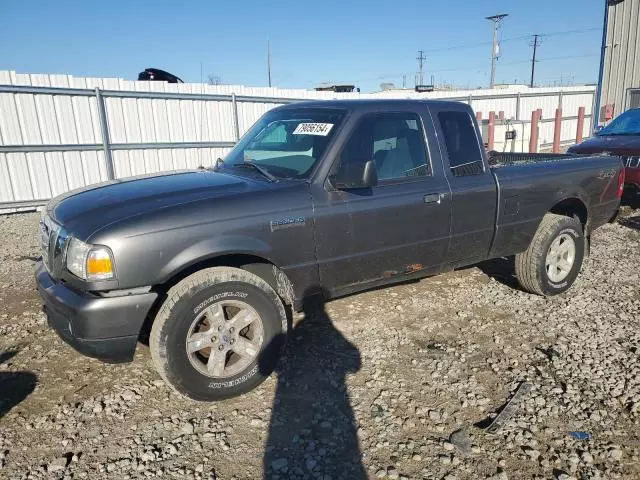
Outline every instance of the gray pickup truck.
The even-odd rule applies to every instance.
[[[320,293],[330,299],[394,282],[419,278],[497,257],[515,256],[515,272],[524,291],[547,296],[565,292],[575,281],[587,252],[591,233],[616,215],[624,181],[621,158],[604,156],[486,155],[472,110],[467,105],[455,102],[388,100],[382,101],[328,101],[290,104],[268,111],[224,158],[209,169],[165,173],[110,182],[62,195],[47,204],[41,223],[43,257],[36,266],[36,279],[50,325],[71,345],[84,354],[113,362],[131,361],[142,330],[148,329],[151,355],[160,375],[178,392],[197,400],[218,400],[250,391],[271,373],[284,346],[290,309],[300,311],[304,299]]]

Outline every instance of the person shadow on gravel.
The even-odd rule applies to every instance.
[[[18,372],[6,371],[0,372],[0,419],[12,409],[19,404],[29,395],[34,391],[37,383],[37,376],[31,372],[22,371]],[[7,362],[19,352],[15,351],[7,351],[0,354],[0,364]]]
[[[316,478],[326,480],[350,479],[355,480],[367,478],[361,459],[355,420],[345,381],[346,375],[359,371],[361,364],[359,351],[334,326],[320,298],[308,298],[303,305],[304,317],[290,333],[288,344],[284,355],[276,369],[278,379],[264,456],[264,478],[269,480]]]

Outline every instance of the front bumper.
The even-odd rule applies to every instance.
[[[143,323],[157,297],[156,293],[151,292],[147,293],[105,297],[78,293],[68,288],[64,284],[55,282],[48,273],[41,260],[38,260],[35,273],[38,291],[42,298],[49,325],[59,334],[61,338],[82,354],[112,363],[117,363],[131,361],[135,352],[138,336]]]

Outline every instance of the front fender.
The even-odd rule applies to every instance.
[[[218,257],[226,255],[243,254],[261,258],[277,266],[277,264],[272,257],[273,252],[269,244],[261,240],[247,236],[235,235],[217,235],[215,237],[204,239],[187,246],[169,260],[159,272],[159,283],[164,283],[180,272],[202,262]]]

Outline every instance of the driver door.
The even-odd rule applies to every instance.
[[[375,159],[378,172],[378,185],[368,188],[336,190],[326,183],[324,189],[317,189],[314,193],[317,253],[321,283],[331,290],[402,276],[418,272],[427,273],[437,271],[446,255],[449,237],[450,219],[449,188],[438,161],[432,163],[427,141],[427,132],[433,132],[433,128],[425,129],[424,124],[431,121],[425,107],[401,107],[393,112],[380,112],[364,113],[351,122],[352,129],[334,163],[334,171],[339,171],[342,165],[350,162],[363,164],[368,160]],[[429,144],[437,145],[434,137],[429,139]]]

